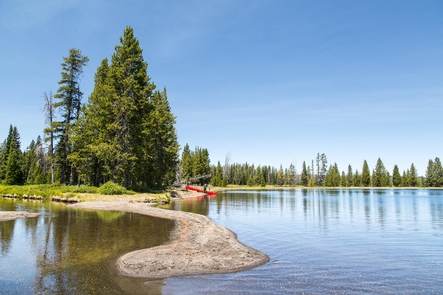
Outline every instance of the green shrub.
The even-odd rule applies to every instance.
[[[108,181],[108,182],[102,185],[98,190],[99,193],[105,195],[116,195],[127,194],[128,192],[125,188],[119,185],[112,182],[113,181]]]

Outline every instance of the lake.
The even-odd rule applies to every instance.
[[[236,274],[193,276],[173,278],[157,281],[148,281],[125,278],[115,273],[114,264],[119,255],[138,247],[149,247],[165,242],[175,222],[120,212],[99,213],[61,208],[35,203],[25,211],[43,211],[44,217],[1,223],[0,293],[33,294],[40,290],[44,290],[83,294],[97,293],[156,294],[443,294],[443,190],[296,189],[264,191],[234,191],[219,193],[217,197],[190,199],[173,202],[169,209],[200,213],[236,232],[240,241],[269,255],[272,261],[262,266]],[[29,206],[29,202],[2,200],[0,211],[13,204],[17,207]],[[59,225],[55,225],[61,218],[65,220]]]

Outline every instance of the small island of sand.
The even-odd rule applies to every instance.
[[[169,242],[163,245],[151,248],[139,250],[125,254],[118,259],[117,266],[120,272],[125,276],[153,279],[160,279],[175,276],[237,272],[264,264],[270,260],[266,254],[246,246],[238,241],[234,233],[204,216],[191,213],[155,208],[143,203],[115,202],[86,202],[72,205],[69,207],[99,210],[115,210],[135,213],[175,220],[179,223],[173,233]]]
[[[24,211],[0,211],[0,221],[6,221],[19,219],[23,218],[27,218],[36,217],[40,215],[41,214],[36,213],[32,213]]]

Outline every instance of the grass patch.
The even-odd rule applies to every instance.
[[[108,183],[99,188],[91,186],[69,186],[57,184],[31,185],[24,185],[20,186],[14,185],[0,185],[0,197],[5,196],[16,196],[20,198],[27,196],[35,196],[45,200],[63,200],[76,199],[81,202],[88,201],[108,201],[125,200],[133,202],[155,203],[160,202],[168,203],[171,200],[168,192],[162,191],[146,193],[135,193],[134,191],[128,190],[116,184]]]
[[[134,193],[135,192],[129,191],[125,188],[111,181],[108,181],[99,188],[98,191],[99,194],[108,195],[119,195],[132,194],[136,194]]]
[[[13,185],[0,185],[0,195],[9,195],[14,196],[14,195],[22,197],[25,196],[38,196],[44,199],[50,199],[53,197],[66,197],[70,198],[75,197],[79,194],[84,193],[97,193],[98,188],[94,187],[86,186],[68,186],[56,184],[45,184],[41,185],[25,185],[21,186]]]

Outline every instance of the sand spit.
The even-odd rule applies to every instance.
[[[6,221],[19,219],[23,218],[27,218],[36,217],[42,214],[34,213],[33,213],[22,211],[0,211],[0,221]]]
[[[174,231],[169,243],[159,246],[127,253],[118,259],[117,266],[120,272],[124,275],[132,277],[139,277],[151,279],[160,279],[175,276],[202,274],[225,273],[237,272],[261,265],[269,261],[269,257],[261,252],[246,246],[238,241],[236,235],[231,231],[217,224],[204,216],[191,213],[161,209],[140,203],[118,202],[86,202],[72,205],[69,207],[99,210],[113,210],[137,213],[162,218],[170,219],[178,221],[178,225]]]

